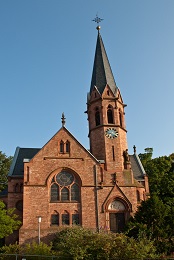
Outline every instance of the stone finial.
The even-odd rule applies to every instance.
[[[62,123],[62,127],[66,126],[65,125],[65,119],[66,119],[64,115],[64,113],[62,113],[62,119],[61,117]]]
[[[136,146],[135,145],[133,146],[134,154],[136,153]]]

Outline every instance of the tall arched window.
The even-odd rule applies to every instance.
[[[70,143],[67,139],[66,144],[66,153],[69,153],[70,151]]]
[[[60,144],[60,153],[64,153],[64,143],[61,139]]]
[[[69,189],[65,187],[61,190],[61,201],[69,201]]]
[[[75,183],[74,183],[71,188],[71,200],[74,201],[79,201],[79,186]]]
[[[95,120],[96,126],[100,125],[100,114],[99,109],[97,106],[95,109]]]
[[[107,111],[107,115],[108,123],[114,124],[112,123],[114,123],[113,116],[113,110],[111,105],[109,105]]]
[[[59,186],[55,183],[54,182],[51,186],[51,201],[58,201],[59,199]]]
[[[51,186],[51,197],[50,195],[51,202],[59,201],[68,202],[75,202],[73,201],[79,202],[80,200],[80,186],[79,179],[72,173],[68,171],[64,170],[59,173],[55,175],[52,179]]]

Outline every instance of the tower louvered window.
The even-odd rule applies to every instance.
[[[111,105],[109,105],[107,111],[107,115],[108,123],[114,124],[112,123],[114,123],[113,116],[113,110]]]
[[[95,120],[96,126],[100,125],[100,114],[98,106],[95,110]]]

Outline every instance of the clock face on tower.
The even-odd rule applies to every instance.
[[[105,134],[107,138],[113,139],[117,137],[118,137],[118,133],[116,129],[114,128],[108,128],[107,130],[106,128]]]

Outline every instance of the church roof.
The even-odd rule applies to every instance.
[[[130,157],[131,165],[133,173],[135,179],[139,181],[143,180],[145,175],[146,175],[144,168],[137,154],[135,152],[132,156],[131,154]]]
[[[97,88],[101,95],[102,94],[106,85],[110,85],[109,86],[115,96],[117,88],[114,78],[109,62],[101,36],[99,31],[98,29],[98,34],[96,48],[94,61],[92,77],[90,91],[90,95],[95,85]]]
[[[17,147],[15,153],[13,160],[8,176],[23,177],[24,171],[24,162],[23,164],[24,159],[31,159],[38,153],[40,149],[38,148],[23,148]]]

